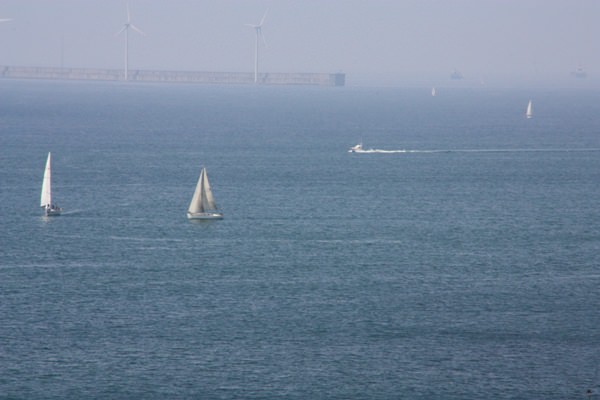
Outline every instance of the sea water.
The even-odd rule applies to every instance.
[[[24,81],[0,81],[0,398],[393,399],[553,399],[598,397],[600,392],[600,92],[580,90],[439,89],[433,98],[428,89],[368,88],[254,87]],[[187,221],[186,214],[202,165],[206,168],[224,220],[200,223]],[[64,211],[61,217],[44,218],[38,202],[47,152],[53,155],[53,195]],[[347,150],[360,141],[366,147],[395,153],[350,154]],[[534,118],[524,116],[528,99],[533,98]]]

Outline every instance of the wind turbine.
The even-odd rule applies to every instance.
[[[254,82],[257,83],[258,81],[258,55],[259,41],[261,37],[266,49],[267,44],[264,36],[262,32],[262,27],[265,21],[268,12],[268,8],[264,14],[259,24],[258,25],[254,24],[246,24],[246,26],[252,27],[255,31],[256,35],[255,50],[255,54],[254,77]]]
[[[115,35],[116,36],[120,35],[124,30],[126,36],[125,57],[125,61],[124,78],[127,82],[128,78],[128,45],[129,41],[128,36],[129,29],[132,29],[138,33],[145,36],[145,33],[131,23],[131,19],[130,15],[129,4],[127,4],[127,22],[123,25],[122,29],[118,31]]]

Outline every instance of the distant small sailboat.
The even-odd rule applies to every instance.
[[[436,95],[436,90],[434,86],[431,91],[431,94],[434,98]]]
[[[223,214],[219,212],[212,193],[205,168],[203,167],[192,199],[187,212],[188,219],[223,219]]]
[[[526,117],[529,119],[533,117],[532,106],[532,102],[530,99],[529,101],[526,112]]]
[[[42,185],[40,206],[44,211],[45,216],[60,216],[62,209],[52,202],[51,177],[51,154],[49,151],[48,155]]]

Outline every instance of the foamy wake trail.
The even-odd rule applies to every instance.
[[[402,149],[394,150],[372,149],[357,150],[353,153],[358,154],[383,154],[406,153],[504,153],[527,152],[600,152],[600,148],[571,148],[567,149],[444,149],[422,150],[410,150]]]
[[[365,150],[358,150],[354,152],[358,154],[363,153],[406,153],[409,151],[405,150],[388,150],[372,149],[369,149]]]

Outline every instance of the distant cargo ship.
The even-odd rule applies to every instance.
[[[576,78],[581,79],[585,78],[587,77],[587,73],[581,66],[576,69],[576,70],[571,72],[571,75]]]
[[[461,72],[455,69],[450,76],[450,78],[454,80],[458,80],[463,79],[463,76]]]

